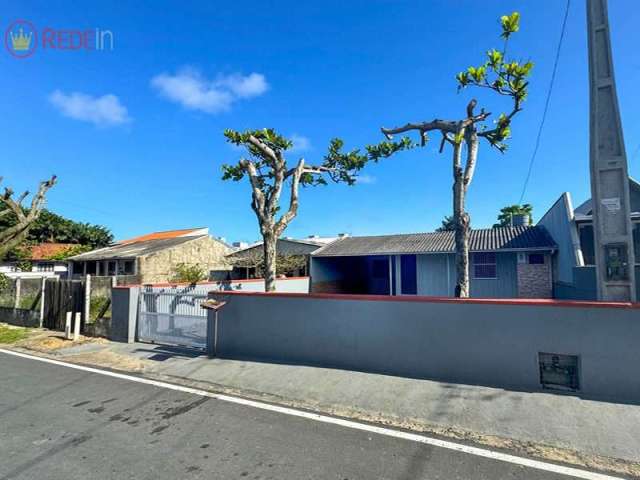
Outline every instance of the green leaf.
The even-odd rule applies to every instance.
[[[503,38],[508,39],[512,33],[516,33],[519,29],[519,25],[520,15],[518,12],[514,12],[510,15],[506,15],[502,16],[500,20],[503,31],[501,35]]]

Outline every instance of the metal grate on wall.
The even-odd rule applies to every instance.
[[[575,355],[568,355],[552,353],[545,353],[539,352],[539,361],[540,382],[543,388],[548,389],[567,391],[578,391],[580,388],[579,375],[579,356]]]

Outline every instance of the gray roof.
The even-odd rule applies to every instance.
[[[306,239],[302,240],[289,238],[279,238],[277,242],[276,248],[279,253],[290,255],[306,255],[315,251],[327,243],[316,242],[311,239]],[[263,242],[258,242],[246,247],[233,251],[227,254],[228,257],[234,257],[241,258],[253,255],[256,250],[262,251]]]
[[[147,255],[180,245],[187,242],[207,236],[208,235],[201,235],[197,236],[189,236],[164,239],[156,239],[133,243],[116,244],[111,246],[91,251],[68,258],[73,261],[80,261],[103,260],[122,258],[133,258]]]
[[[313,256],[319,257],[328,256],[347,256],[424,253],[453,253],[455,249],[454,231],[441,232],[357,237],[347,237],[336,241],[314,252]],[[501,251],[524,250],[551,250],[557,246],[545,228],[541,226],[518,226],[487,229],[472,230],[470,237],[470,251]]]

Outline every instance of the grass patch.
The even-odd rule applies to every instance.
[[[4,325],[0,325],[0,344],[6,344],[15,343],[28,337],[29,331],[27,328],[17,327],[9,327]]]

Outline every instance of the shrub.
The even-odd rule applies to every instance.
[[[198,265],[191,265],[184,263],[180,263],[175,267],[173,275],[171,279],[172,282],[181,283],[187,283],[194,284],[200,281],[206,280],[208,276],[204,269]]]

